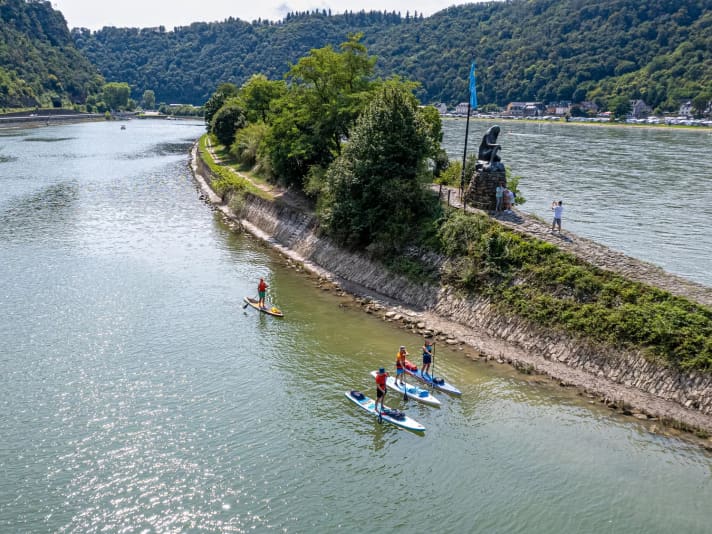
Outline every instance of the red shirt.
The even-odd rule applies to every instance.
[[[377,373],[376,377],[375,378],[377,385],[385,390],[388,373],[382,373],[384,374]]]
[[[258,291],[266,291],[267,287],[267,285],[263,280],[259,282],[258,287]]]

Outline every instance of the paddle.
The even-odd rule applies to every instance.
[[[407,393],[407,385],[405,381],[405,365],[402,361],[400,356],[400,352],[399,351],[398,359],[401,363],[402,367],[401,380],[404,390],[403,391],[403,400],[404,402],[408,400]],[[397,385],[398,370],[398,366],[396,366],[396,383]]]
[[[434,390],[435,382],[435,376],[434,369],[435,365],[434,350],[434,341],[431,347],[431,367],[430,371],[431,381],[431,390]]]

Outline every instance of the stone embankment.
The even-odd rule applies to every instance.
[[[382,266],[361,255],[343,251],[318,234],[318,223],[312,213],[295,208],[293,203],[277,200],[272,202],[250,196],[237,214],[209,189],[210,173],[193,149],[193,171],[207,197],[229,218],[239,222],[251,232],[271,243],[289,258],[324,278],[324,284],[333,284],[354,295],[367,311],[422,335],[432,335],[443,342],[462,348],[475,359],[481,358],[508,363],[527,372],[544,373],[560,381],[562,385],[578,386],[612,407],[640,418],[674,422],[681,426],[712,433],[712,375],[698,373],[684,373],[656,365],[637,353],[589,343],[561,332],[543,329],[520,318],[503,315],[493,309],[486,299],[459,297],[447,288],[415,284],[403,277],[392,274]],[[526,229],[523,215],[516,214],[503,223]],[[532,236],[539,230],[535,221],[531,221]],[[580,240],[571,236],[572,243]]]

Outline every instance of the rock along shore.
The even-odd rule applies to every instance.
[[[618,411],[642,420],[650,420],[693,431],[705,437],[712,433],[712,375],[697,372],[685,373],[658,365],[645,359],[640,353],[594,344],[558,331],[546,330],[517,317],[504,316],[494,310],[486,299],[460,297],[446,287],[424,286],[392,273],[382,266],[361,255],[342,250],[318,234],[318,224],[313,214],[296,208],[285,198],[268,201],[249,195],[239,213],[235,213],[210,187],[211,173],[198,155],[196,143],[191,152],[191,168],[205,198],[229,220],[235,222],[282,253],[292,265],[311,271],[321,278],[320,285],[325,289],[351,294],[366,311],[421,335],[432,335],[441,342],[460,348],[464,354],[475,360],[489,360],[511,365],[526,373],[545,374],[558,381],[560,385],[580,388],[582,394],[595,398]],[[712,438],[704,444],[712,448]]]

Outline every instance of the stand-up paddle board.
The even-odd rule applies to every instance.
[[[261,307],[258,304],[259,300],[249,297],[244,297],[244,301],[253,308],[258,310],[269,315],[280,317],[284,316],[282,312],[277,308],[273,306],[269,306]]]
[[[430,374],[423,375],[422,371],[417,368],[418,367],[406,360],[405,372],[412,376],[433,387],[434,388],[447,393],[455,395],[461,395],[461,391],[451,383],[440,377],[435,377]]]
[[[396,384],[395,378],[389,375],[387,378],[386,384],[389,389],[398,392],[402,395],[405,389],[405,395],[410,398],[422,403],[437,407],[441,407],[441,402],[426,389],[420,388],[406,382],[404,387],[402,384]],[[372,371],[371,374],[374,378],[377,374],[377,371]]]
[[[345,394],[347,398],[366,411],[376,417],[380,416],[382,420],[411,431],[416,432],[425,432],[425,426],[407,416],[402,412],[384,407],[380,414],[375,408],[375,401],[358,391],[347,391]]]

